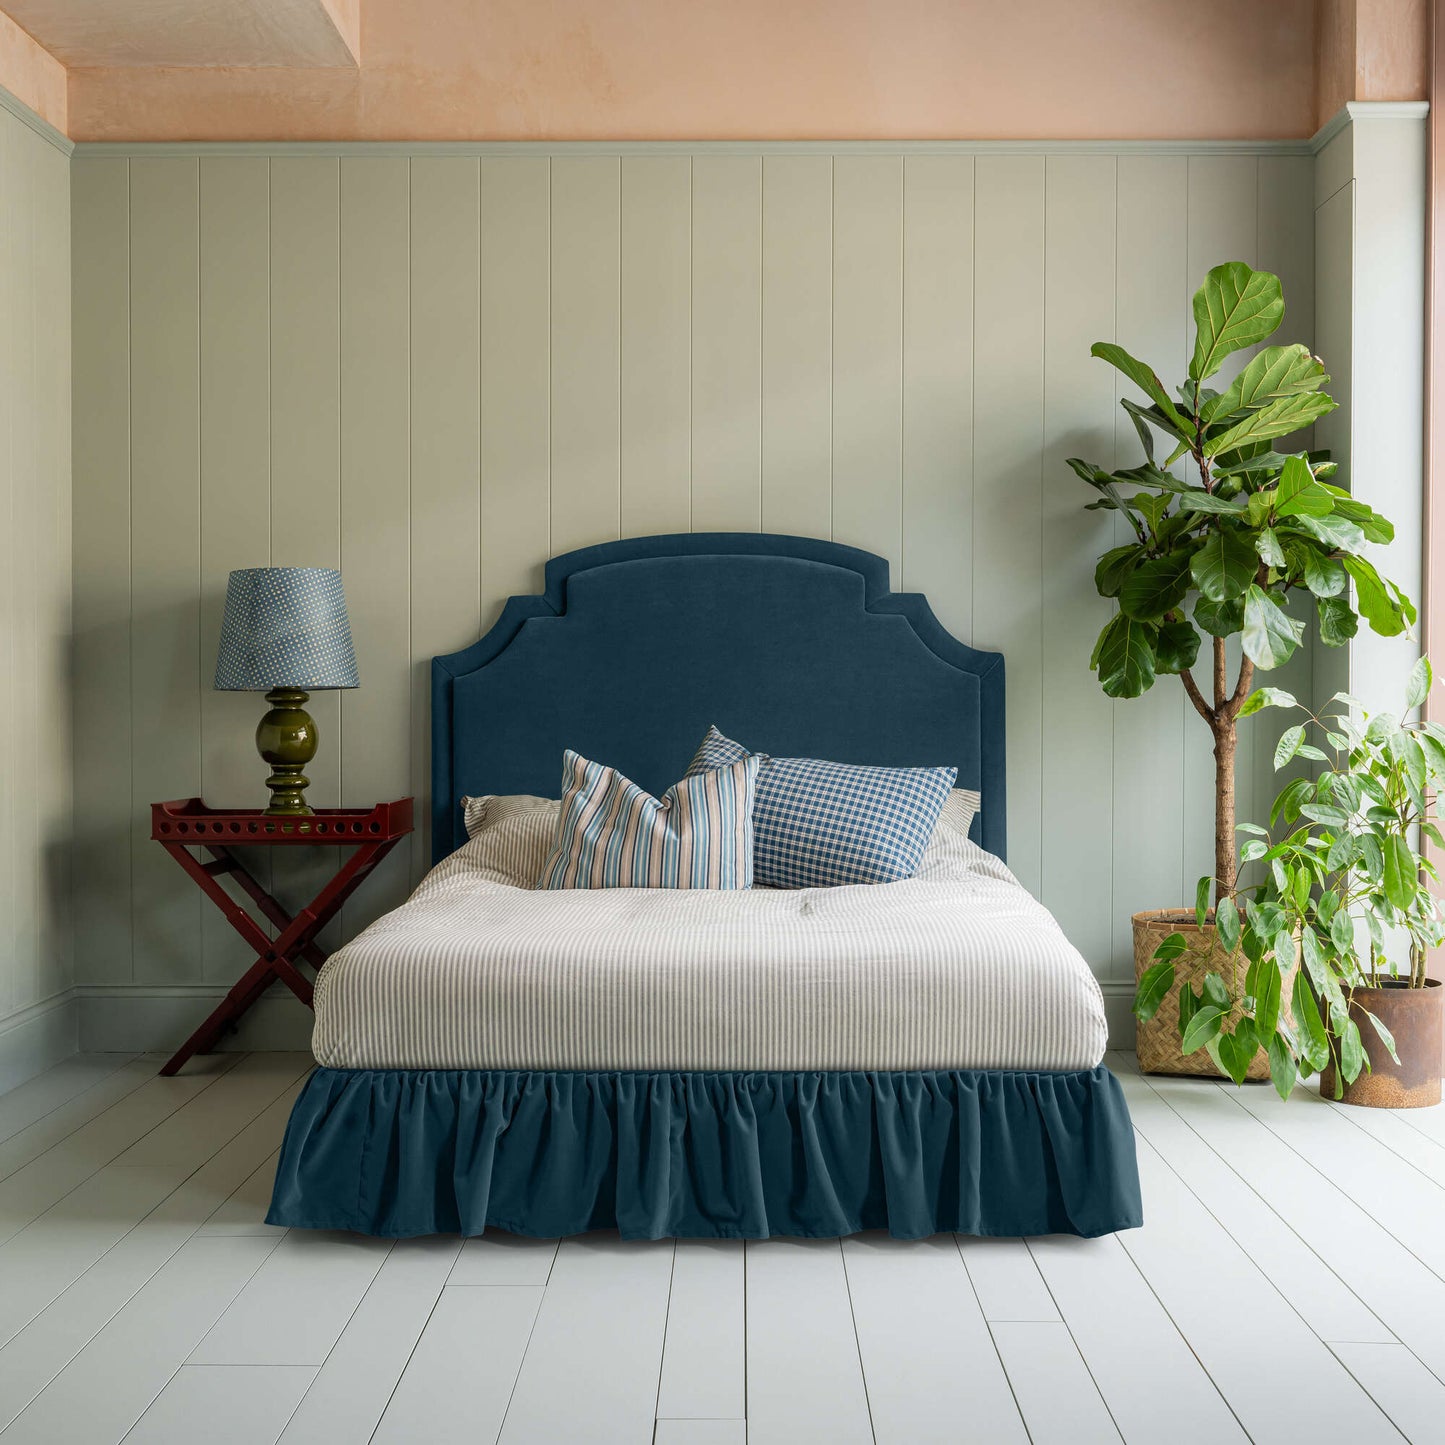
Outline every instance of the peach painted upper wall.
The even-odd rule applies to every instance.
[[[1428,0],[1320,0],[1316,44],[1316,126],[1324,125],[1348,100],[1414,100],[1428,97]]]
[[[605,0],[360,0],[361,58],[357,71],[75,69],[69,77],[70,132],[77,140],[142,139],[997,138],[1275,138],[1308,136],[1315,128],[1315,0],[1107,0]]]
[[[64,67],[5,14],[0,12],[0,84],[33,111],[62,132],[67,131],[67,76]]]

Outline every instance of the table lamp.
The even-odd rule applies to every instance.
[[[358,677],[340,572],[324,568],[269,567],[234,570],[229,576],[214,684],[216,689],[264,691],[271,708],[256,727],[256,744],[261,757],[273,769],[265,782],[272,795],[266,814],[282,816],[309,815],[312,811],[303,797],[309,782],[302,769],[315,757],[318,743],[316,723],[304,709],[311,690],[356,688]]]

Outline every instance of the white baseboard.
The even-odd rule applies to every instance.
[[[73,989],[24,1009],[0,1021],[0,1094],[15,1088],[75,1053],[79,1049],[78,1002]]]
[[[222,986],[116,986],[112,987],[82,986],[77,989],[79,1014],[79,1047],[85,1052],[170,1052],[177,1048],[217,1005],[227,990]],[[245,1015],[235,1032],[224,1036],[217,1046],[220,1050],[309,1051],[313,1021],[312,1013],[285,989],[263,996]]]
[[[1108,1026],[1108,1045],[1110,1049],[1133,1051],[1136,1045],[1136,1022],[1132,1013],[1132,1005],[1136,987],[1134,981],[1120,982],[1110,981],[1101,983]]]

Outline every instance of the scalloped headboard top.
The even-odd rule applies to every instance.
[[[1004,672],[1002,655],[969,648],[944,631],[920,595],[890,593],[886,560],[858,549],[819,540],[751,533],[694,533],[623,540],[564,554],[547,563],[544,594],[511,598],[495,626],[470,648],[432,661],[432,858],[439,859],[464,842],[460,797],[488,793],[558,796],[564,748],[612,765],[655,794],[680,778],[710,722],[755,751],[875,765],[958,767],[958,786],[979,789],[983,800],[973,837],[999,857],[1005,853]]]

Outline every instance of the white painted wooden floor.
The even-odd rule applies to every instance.
[[[1286,1107],[1267,1088],[1139,1078],[1128,1055],[1111,1056],[1135,1116],[1148,1222],[1144,1229],[1097,1241],[952,1239],[627,1244],[602,1234],[556,1244],[499,1237],[391,1242],[270,1229],[261,1222],[286,1114],[310,1060],[300,1055],[252,1054],[200,1059],[181,1079],[158,1078],[156,1057],[79,1056],[0,1099],[0,1439],[5,1445],[207,1441],[211,1445],[503,1442],[507,1445],[833,1445],[944,1442],[1291,1442],[1445,1441],[1445,1109],[1395,1114],[1345,1109],[1304,1091]]]

